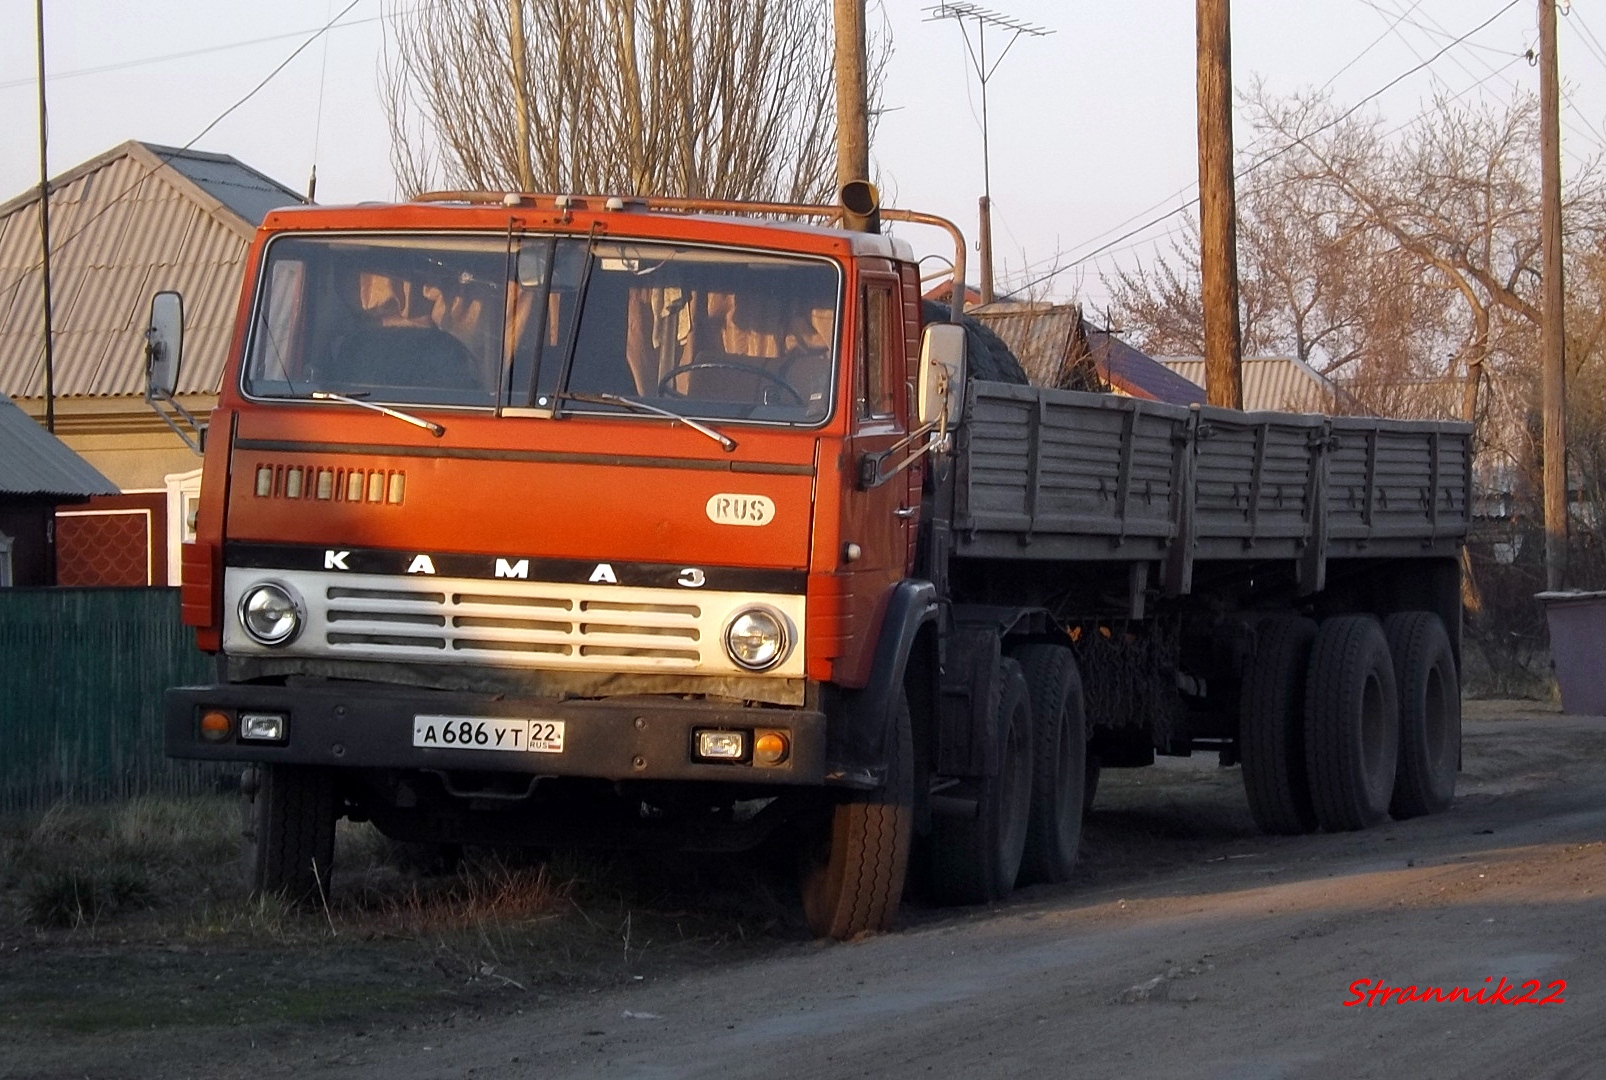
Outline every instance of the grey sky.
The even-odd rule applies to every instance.
[[[1057,32],[1017,42],[989,84],[995,245],[1005,287],[1051,267],[1058,252],[1073,259],[1192,197],[1195,192],[1193,0],[989,0],[987,6]],[[130,137],[181,146],[249,90],[347,0],[280,0],[271,4],[146,0],[138,5],[104,0],[46,0],[52,173],[61,171]],[[258,94],[197,144],[201,149],[231,153],[293,188],[303,188],[316,151],[320,202],[384,199],[393,196],[387,130],[376,87],[380,49],[379,0],[361,0],[338,28],[306,49]],[[1234,68],[1240,86],[1257,75],[1278,93],[1330,84],[1335,100],[1348,105],[1372,93],[1506,7],[1510,0],[1234,0]],[[981,184],[979,98],[956,23],[925,21],[930,0],[887,0],[884,10],[894,38],[882,122],[873,150],[887,202],[951,216],[972,236]],[[1371,107],[1393,127],[1414,119],[1438,92],[1503,100],[1537,85],[1537,73],[1521,54],[1535,42],[1535,1],[1519,0],[1483,30],[1378,98]],[[1560,27],[1562,67],[1569,98],[1562,139],[1571,166],[1606,146],[1606,0],[1574,0]],[[33,0],[0,0],[0,107],[9,120],[0,162],[0,199],[36,183]],[[1104,303],[1099,271],[1145,256],[1182,219],[1174,218],[1053,279],[1052,293]],[[910,234],[922,251],[942,249]],[[1252,133],[1240,122],[1239,147]]]

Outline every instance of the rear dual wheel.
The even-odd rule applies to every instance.
[[[1246,671],[1240,697],[1240,750],[1245,788],[1252,815],[1261,831],[1276,835],[1300,835],[1317,829],[1318,821],[1311,798],[1306,759],[1306,683],[1317,626],[1312,620],[1294,616],[1273,616],[1256,623],[1254,656]]]
[[[1082,686],[1074,656],[1068,648],[1051,644],[1034,643],[1017,647],[1010,654],[1020,665],[1028,687],[1033,729],[1032,779],[1028,824],[1020,877],[1022,883],[1063,882],[1070,878],[1077,858],[1084,810],[1089,800],[1086,788],[1089,769]]]
[[[1394,818],[1402,819],[1445,811],[1453,800],[1461,748],[1461,711],[1458,673],[1449,638],[1441,620],[1430,612],[1401,612],[1385,618],[1382,628],[1391,654],[1399,694],[1400,736],[1397,770],[1389,810]]]
[[[973,814],[933,816],[930,842],[931,893],[939,903],[960,905],[985,903],[1002,899],[1014,888],[1025,855],[1033,797],[1033,732],[1031,695],[1020,664],[1008,658],[1001,660],[994,707],[992,733],[996,746],[998,767],[995,775],[972,781],[976,807]]]
[[[1375,618],[1363,615],[1330,618],[1320,625],[1313,642],[1307,678],[1305,710],[1305,751],[1312,806],[1317,821],[1328,831],[1359,830],[1388,820],[1399,756],[1400,720],[1395,671],[1385,633]]]

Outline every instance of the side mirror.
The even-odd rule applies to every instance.
[[[962,326],[954,323],[935,323],[925,327],[920,358],[920,376],[917,388],[917,410],[919,423],[926,426],[942,420],[947,427],[956,424],[961,412],[966,371],[966,332]]]
[[[183,333],[183,303],[181,294],[173,291],[155,293],[152,300],[150,322],[146,332],[147,388],[146,395],[147,401],[171,399],[176,387],[182,359]]]

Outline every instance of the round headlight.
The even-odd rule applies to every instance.
[[[786,657],[790,646],[786,619],[777,612],[764,608],[749,608],[738,613],[728,624],[724,635],[727,652],[738,666],[754,671],[766,670],[778,664]]]
[[[277,646],[289,643],[299,632],[303,619],[301,607],[296,597],[284,586],[270,582],[255,585],[245,591],[241,599],[239,613],[241,625],[251,638],[262,645]]]

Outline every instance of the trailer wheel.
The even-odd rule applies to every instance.
[[[311,766],[265,765],[248,769],[243,780],[247,883],[253,898],[278,894],[293,903],[305,903],[327,898],[333,857],[335,822],[334,776],[330,770]]]
[[[1305,686],[1312,645],[1317,633],[1316,623],[1303,617],[1286,616],[1263,619],[1255,624],[1255,652],[1244,677],[1240,701],[1240,748],[1245,788],[1251,812],[1261,832],[1278,835],[1299,835],[1314,831],[1318,823],[1310,792],[1305,753]]]
[[[815,935],[841,940],[892,928],[905,885],[912,831],[914,756],[908,701],[900,694],[896,703],[894,743],[883,788],[858,794],[835,806],[828,826],[806,851],[802,875],[802,903],[807,924]]]
[[[1023,882],[1064,882],[1070,878],[1077,858],[1081,829],[1087,766],[1085,714],[1081,682],[1074,657],[1069,648],[1051,644],[1027,644],[1014,649],[1010,655],[1020,664],[1027,683],[1033,723],[1033,768],[1029,817],[1020,876]]]
[[[1392,655],[1399,695],[1400,735],[1398,765],[1390,807],[1393,818],[1401,819],[1441,812],[1453,802],[1460,753],[1461,721],[1459,679],[1449,638],[1439,617],[1430,612],[1403,612],[1386,617],[1382,627]]]
[[[1372,616],[1341,616],[1323,621],[1316,635],[1307,676],[1306,719],[1306,762],[1315,814],[1322,827],[1330,831],[1357,830],[1386,821],[1398,761],[1399,727],[1398,698],[1388,643],[1378,622]]]
[[[974,781],[977,808],[974,816],[933,816],[930,840],[931,889],[939,904],[976,904],[1000,900],[1012,891],[1020,871],[1027,836],[1032,794],[1032,721],[1029,691],[1018,663],[1008,658],[1001,660],[1000,690],[994,716],[999,766],[996,775]]]

